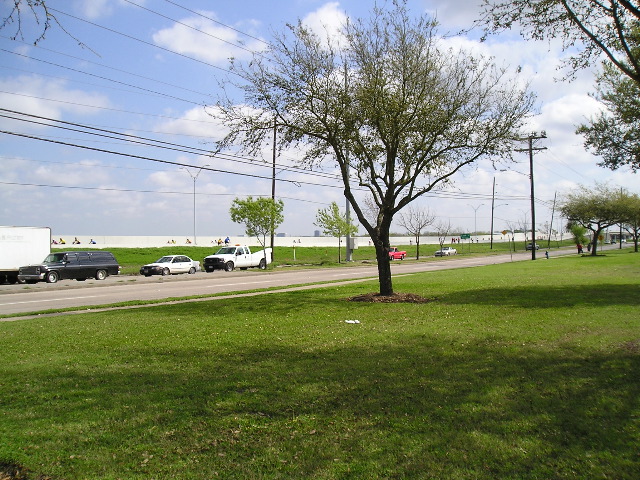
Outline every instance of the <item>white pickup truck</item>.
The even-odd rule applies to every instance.
[[[220,248],[215,254],[204,257],[204,271],[209,272],[219,269],[230,272],[237,268],[244,270],[248,268],[255,267],[262,269],[266,269],[267,265],[271,263],[271,253],[272,249],[268,248],[252,253],[249,247],[236,245],[237,246],[228,246]]]

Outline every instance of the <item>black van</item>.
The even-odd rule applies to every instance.
[[[112,252],[100,251],[93,251],[87,252],[73,251],[71,252],[58,252],[49,254],[40,265],[32,265],[20,267],[17,280],[31,283],[44,280],[49,283],[54,283],[62,279],[75,279],[81,281],[91,278],[103,281],[107,276],[120,274],[120,267]]]

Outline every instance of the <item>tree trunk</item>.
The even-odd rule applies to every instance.
[[[382,242],[375,242],[376,249],[376,253],[378,268],[380,295],[385,296],[390,296],[394,294],[393,290],[388,246],[383,245]]]
[[[592,232],[594,233],[593,238],[592,249],[590,253],[591,256],[596,256],[597,254],[598,238],[602,230],[603,229],[601,229]]]

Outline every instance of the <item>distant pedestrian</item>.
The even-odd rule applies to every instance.
[[[583,252],[583,245],[580,243],[579,242],[576,246],[577,248],[578,254],[582,254]]]
[[[545,251],[545,256],[548,261],[549,258],[549,252],[547,251]]]
[[[230,242],[230,238],[227,236],[225,239],[224,244],[225,242],[225,246],[228,246]]]

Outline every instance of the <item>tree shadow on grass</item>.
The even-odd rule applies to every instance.
[[[608,353],[547,351],[512,346],[498,338],[461,344],[430,335],[404,337],[393,345],[352,346],[309,349],[275,345],[238,349],[176,347],[169,349],[132,346],[121,349],[108,366],[91,368],[69,365],[56,368],[49,365],[22,371],[15,366],[5,381],[16,386],[0,400],[3,410],[0,428],[23,460],[34,454],[43,472],[66,479],[131,477],[142,478],[208,478],[218,471],[228,478],[609,478],[632,479],[638,473],[640,362],[638,352],[623,348]],[[92,476],[85,470],[91,461],[102,466]]]
[[[441,300],[447,303],[460,304],[496,305],[510,306],[518,308],[548,308],[586,306],[614,306],[618,305],[631,306],[640,306],[640,284],[600,284],[587,286],[581,285],[573,287],[535,286],[504,288],[492,288],[467,290],[439,296]]]

